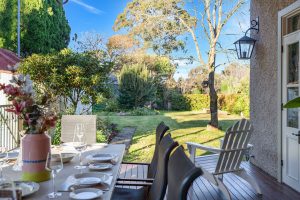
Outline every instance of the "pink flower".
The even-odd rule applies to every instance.
[[[19,89],[19,88],[12,86],[14,85],[8,84],[10,85],[5,86],[3,90],[5,94],[13,96],[19,96],[21,93]]]
[[[50,127],[54,127],[56,123],[57,119],[57,117],[55,116],[50,116],[46,118],[45,121],[45,125]]]
[[[22,101],[19,103],[17,101],[13,100],[12,102],[13,106],[13,108],[9,108],[5,110],[8,112],[12,112],[16,114],[16,115],[20,115],[25,107],[26,107],[26,102]]]
[[[5,84],[1,84],[0,82],[0,90],[2,90],[6,87]]]

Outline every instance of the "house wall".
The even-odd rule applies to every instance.
[[[278,110],[278,90],[280,90],[277,85],[278,81],[277,57],[278,39],[278,35],[277,31],[278,25],[278,11],[296,1],[294,0],[251,0],[250,12],[252,20],[259,16],[260,29],[258,35],[254,32],[250,33],[252,37],[258,40],[251,59],[250,80],[250,117],[255,130],[250,142],[254,145],[253,153],[255,157],[250,161],[271,175],[277,177],[278,148],[277,145],[278,140],[277,136],[278,132],[277,127],[278,121],[277,117],[281,114]]]

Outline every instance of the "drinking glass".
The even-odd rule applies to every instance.
[[[8,155],[7,148],[3,147],[0,147],[0,183],[2,183],[6,180],[5,179],[3,176],[3,167],[7,164],[8,160]]]
[[[52,186],[53,192],[48,194],[48,198],[53,199],[61,196],[63,194],[56,192],[55,187],[55,178],[58,173],[63,169],[63,164],[61,154],[59,154],[54,158],[52,157],[50,151],[47,156],[46,164],[45,169],[46,167],[46,170],[50,171],[52,176]]]
[[[82,158],[82,151],[86,150],[87,146],[85,133],[85,129],[84,124],[80,123],[77,123],[75,126],[73,141],[73,145],[75,149],[75,150],[79,152],[79,165],[75,166],[76,169],[83,169],[87,167],[83,165]]]

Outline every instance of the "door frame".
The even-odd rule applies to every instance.
[[[278,123],[277,124],[277,142],[277,152],[278,156],[277,167],[277,180],[282,183],[282,155],[283,151],[282,146],[282,132],[283,134],[282,117],[283,113],[282,106],[282,85],[283,81],[282,72],[283,62],[282,55],[283,57],[282,48],[282,39],[283,41],[282,34],[282,19],[296,12],[300,11],[300,0],[297,0],[297,1],[287,7],[283,9],[278,12],[278,34],[277,65],[277,71],[278,69],[277,78],[278,82],[277,83],[278,93],[277,91],[278,96],[277,97],[278,101],[277,110],[278,115],[277,118]]]

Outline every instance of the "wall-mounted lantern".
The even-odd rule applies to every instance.
[[[255,18],[257,19],[251,21],[251,26],[245,33],[245,35],[234,43],[235,45],[236,50],[238,59],[250,59],[252,55],[256,40],[246,35],[251,30],[256,30],[257,34],[259,31],[259,18]]]

